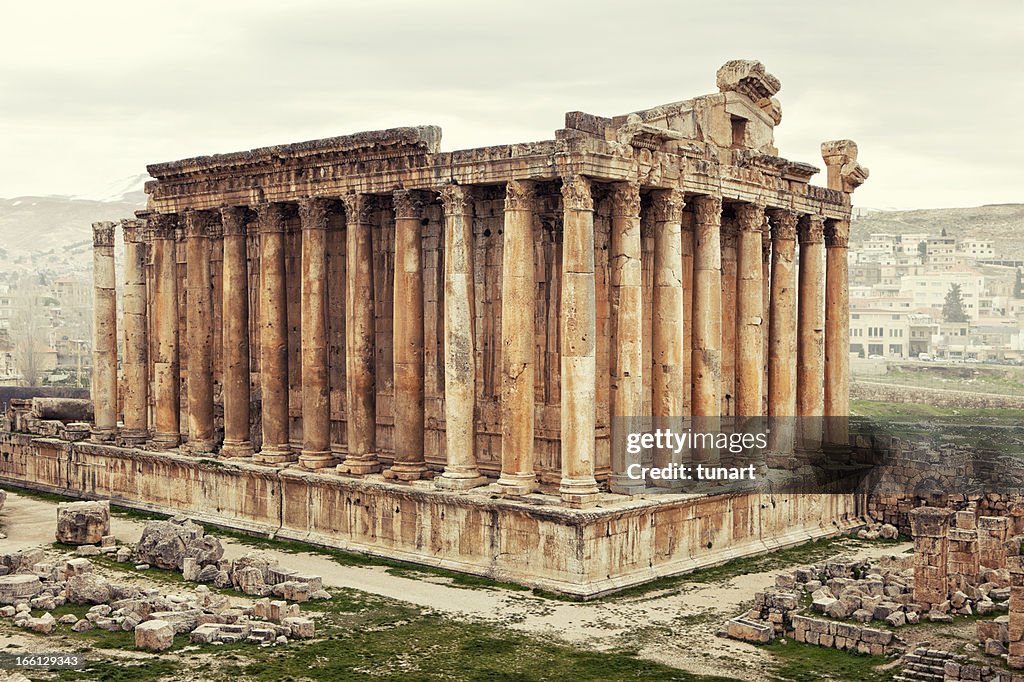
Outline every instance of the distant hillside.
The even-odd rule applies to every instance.
[[[135,211],[144,208],[146,204],[145,194],[140,191],[132,191],[115,200],[102,201],[59,196],[38,197],[28,196],[0,200],[0,271],[35,271],[58,275],[91,270],[92,239],[91,226],[93,222],[133,217]]]
[[[871,233],[893,233],[898,234],[920,232],[939,234],[944,228],[949,236],[960,238],[992,239],[997,253],[1007,258],[1024,259],[1024,204],[1000,204],[968,208],[928,209],[901,211],[873,211],[854,219],[851,228],[851,239],[862,240]]]

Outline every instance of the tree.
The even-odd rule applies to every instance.
[[[1022,281],[1022,272],[1020,268],[1015,269],[1015,279],[1012,293],[1012,297],[1016,299],[1024,298],[1024,281]]]
[[[922,264],[926,263],[927,259],[927,243],[924,241],[920,241],[917,246],[917,251],[919,260]]]
[[[39,357],[40,346],[45,340],[45,327],[40,302],[40,291],[35,282],[27,281],[20,288],[18,306],[13,317],[10,333],[13,342],[15,362],[26,386],[38,386],[40,378]]]
[[[959,284],[952,284],[945,298],[942,312],[944,321],[956,323],[968,322],[969,319],[965,309],[961,288]]]

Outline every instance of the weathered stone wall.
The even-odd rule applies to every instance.
[[[886,655],[902,651],[901,647],[894,645],[894,632],[861,626],[854,624],[814,618],[800,615],[792,615],[793,637],[796,641],[836,649],[853,651],[863,654]]]
[[[859,524],[857,499],[851,494],[744,494],[703,497],[670,496],[619,503],[586,511],[564,508],[553,497],[551,506],[490,498],[486,493],[455,493],[435,490],[430,484],[404,485],[210,459],[0,433],[0,481],[77,497],[109,499],[124,506],[173,514],[182,513],[212,523],[482,575],[582,597],[591,597],[654,579],[840,532]]]
[[[852,381],[850,385],[850,399],[885,402],[925,404],[942,407],[1024,409],[1024,396],[997,395],[955,390],[909,387],[904,385],[865,381]]]

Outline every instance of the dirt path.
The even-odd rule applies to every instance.
[[[343,566],[320,554],[267,550],[285,566],[301,566],[303,571],[323,576],[325,586],[349,588],[410,603],[460,619],[497,623],[542,637],[555,637],[583,647],[601,650],[620,649],[638,651],[641,656],[696,673],[728,675],[748,680],[766,679],[758,671],[768,654],[753,646],[714,636],[726,619],[741,612],[756,592],[773,584],[777,570],[742,575],[715,583],[684,583],[664,591],[591,603],[564,602],[540,597],[530,593],[498,589],[478,589],[453,586],[448,579],[429,575],[418,579],[391,574],[386,567]],[[0,514],[0,523],[9,537],[0,541],[0,552],[52,543],[57,504],[9,492],[7,504]],[[121,542],[136,543],[145,522],[113,516],[112,532]],[[865,547],[849,555],[858,558],[869,558],[901,553],[911,546],[907,545]],[[234,558],[251,550],[251,546],[223,537],[226,558]]]

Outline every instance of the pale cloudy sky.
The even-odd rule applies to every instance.
[[[1024,77],[1024,1],[988,0],[984,3],[895,0],[855,2],[589,1],[492,2],[307,0],[37,1],[4,3],[0,64],[0,196],[96,193],[142,171],[147,163],[403,125],[442,125],[444,150],[550,138],[570,109],[613,115],[715,91],[715,70],[729,58],[756,58],[782,80],[783,121],[775,136],[782,156],[820,165],[820,141],[848,136],[859,143],[861,162],[873,171],[854,198],[861,207],[912,208],[1024,202]]]

